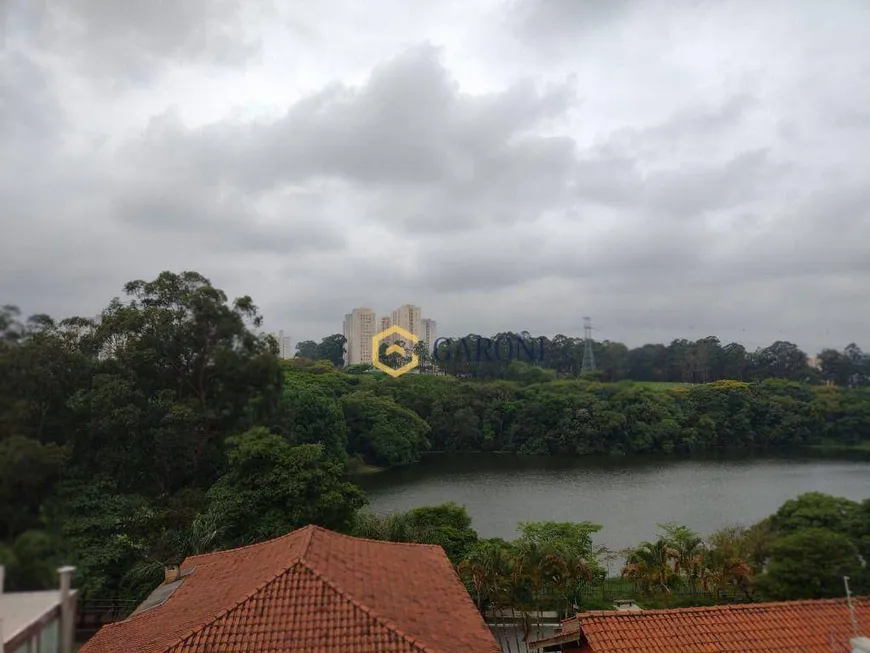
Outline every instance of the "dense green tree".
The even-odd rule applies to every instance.
[[[770,560],[765,573],[757,580],[758,587],[766,596],[776,599],[785,599],[842,597],[844,590],[843,576],[859,578],[864,570],[855,545],[847,536],[822,528],[807,528],[793,532],[778,539],[772,547]]]
[[[365,496],[357,487],[343,479],[344,466],[326,456],[322,445],[308,444],[295,446],[279,435],[271,433],[266,428],[259,427],[228,439],[228,470],[208,491],[210,516],[221,528],[221,543],[228,546],[244,545],[282,535],[298,527],[311,523],[338,530],[345,530],[352,525],[354,512],[365,504]]]
[[[334,334],[323,338],[317,348],[317,356],[318,360],[327,360],[337,367],[344,366],[344,357],[347,339],[341,334]]]
[[[59,540],[66,554],[65,559],[76,566],[83,599],[117,597],[123,576],[147,555],[150,539],[159,526],[157,511],[152,503],[141,495],[115,493],[109,481],[90,482],[82,480],[65,481],[56,501],[50,507],[54,523],[60,525]]]
[[[57,585],[57,569],[62,562],[60,546],[58,540],[45,531],[31,530],[22,533],[9,545],[0,545],[0,565],[5,566],[5,591],[32,591],[48,589]]]
[[[0,442],[0,541],[15,536],[33,528],[38,528],[41,524],[39,513],[42,505],[51,495],[60,476],[64,459],[64,450],[53,443],[45,445],[36,440],[18,436],[13,436]]]
[[[808,529],[825,529],[845,535],[851,534],[854,530],[858,518],[859,504],[850,500],[817,492],[810,492],[785,502],[770,519],[771,527],[778,533],[784,535]]]
[[[868,590],[870,590],[870,498],[866,498],[860,505],[855,513],[851,534],[852,538],[856,545],[860,554],[868,565]]]
[[[340,402],[323,388],[313,384],[294,379],[285,384],[284,394],[281,405],[280,432],[287,435],[294,444],[322,444],[327,455],[342,460],[346,458],[348,443],[347,428]]]
[[[440,545],[454,564],[458,564],[468,553],[478,540],[477,534],[471,526],[471,519],[464,507],[451,502],[436,506],[415,508],[406,513],[407,519],[411,527],[425,533],[425,542]]]
[[[79,392],[70,399],[82,423],[72,437],[71,458],[76,467],[117,480],[120,490],[154,494],[171,493],[190,484],[208,484],[221,472],[220,449],[223,435],[269,419],[276,412],[282,389],[280,366],[267,336],[253,332],[262,322],[250,297],[242,297],[229,304],[225,294],[195,272],[163,273],[154,282],[133,281],[124,286],[130,301],[113,300],[94,329],[92,339],[102,359],[90,387]]]
[[[318,345],[315,341],[309,340],[297,342],[296,347],[297,352],[296,357],[314,360],[319,360],[319,350]]]
[[[478,540],[477,534],[471,526],[471,519],[464,507],[449,502],[438,506],[427,506],[416,508],[406,512],[398,512],[380,516],[364,511],[357,514],[352,527],[352,534],[370,539],[400,542],[414,542],[440,545],[455,565],[466,557],[476,544]]]
[[[771,345],[756,352],[751,358],[750,373],[753,378],[757,380],[768,378],[777,378],[803,382],[810,380],[813,372],[809,366],[807,354],[801,350],[793,343],[785,341],[776,341]]]
[[[430,429],[427,423],[412,411],[400,406],[390,399],[378,396],[368,391],[358,391],[343,398],[344,413],[349,432],[349,444],[352,452],[361,454],[368,462],[391,465],[415,462],[428,447],[428,434]]]

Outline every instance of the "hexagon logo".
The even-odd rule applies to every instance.
[[[376,334],[372,338],[372,365],[376,368],[388,374],[394,378],[398,377],[417,367],[419,363],[417,354],[413,353],[410,361],[401,367],[395,369],[388,366],[380,360],[379,348],[381,341],[390,336],[395,334],[400,336],[413,345],[418,344],[419,338],[408,331],[398,326],[393,326]],[[386,354],[394,353],[405,354],[404,348],[398,344],[394,343],[386,349]]]

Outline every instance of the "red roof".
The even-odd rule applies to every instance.
[[[220,653],[256,651],[266,653],[314,652],[407,653],[424,651],[435,653],[496,653],[499,648],[442,549],[438,546],[372,541],[343,535],[310,525],[277,539],[251,546],[188,558],[182,565],[182,573],[192,570],[163,604],[138,613],[124,621],[104,627],[81,649],[81,653]]]
[[[624,611],[598,611],[579,613],[576,618],[587,646],[581,649],[593,653],[829,653],[837,650],[850,651],[849,640],[854,636],[848,609],[845,599],[739,604],[721,606],[662,610]],[[870,633],[870,598],[853,599],[860,635]],[[547,640],[559,640],[558,635]]]

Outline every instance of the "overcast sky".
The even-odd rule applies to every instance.
[[[634,345],[714,335],[755,348],[785,338],[812,352],[855,342],[870,350],[870,4],[865,0],[515,0],[341,0],[295,1],[225,0],[0,0],[5,28],[0,63],[0,302],[59,317],[97,314],[131,279],[151,279],[164,270],[197,270],[232,296],[249,294],[262,310],[268,331],[283,329],[295,342],[340,332],[343,315],[358,305],[386,314],[401,303],[418,303],[442,335],[513,330],[582,336],[582,316],[591,315],[599,337]]]

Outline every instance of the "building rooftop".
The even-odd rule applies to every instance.
[[[60,594],[57,590],[44,591],[0,593],[0,619],[2,619],[2,635],[3,643],[9,642],[27,628],[58,607],[61,599]]]
[[[666,651],[673,653],[762,653],[830,653],[837,650],[850,651],[850,638],[854,637],[849,610],[845,599],[769,603],[737,604],[720,606],[663,610],[625,611],[599,611],[580,613],[564,625],[563,633],[533,643],[536,649],[579,640],[582,651],[593,653],[660,653]],[[853,599],[859,632],[870,633],[870,597]],[[573,621],[573,633],[566,627]]]
[[[311,652],[374,653],[498,653],[498,646],[440,546],[373,541],[346,536],[310,525],[277,539],[251,546],[188,558],[181,566],[184,577],[173,584],[177,587],[154,595],[147,609],[139,611],[124,621],[104,627],[81,649],[81,653],[217,653],[233,651],[261,651],[265,653]]]

